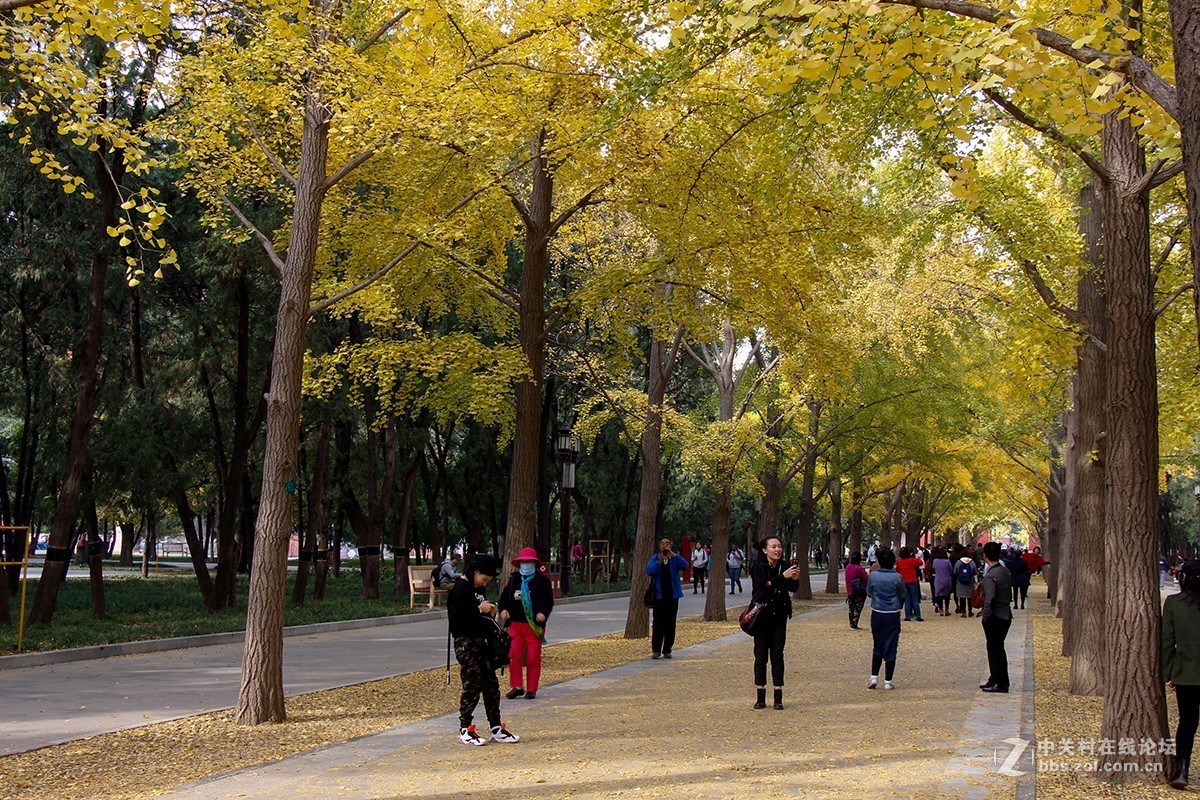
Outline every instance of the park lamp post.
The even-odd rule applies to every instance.
[[[569,591],[570,557],[570,530],[571,492],[575,487],[575,465],[580,449],[579,441],[568,427],[563,427],[558,430],[556,438],[556,448],[562,468],[560,491],[561,508],[560,521],[560,544],[559,548],[560,566],[560,582],[561,592],[564,596]]]

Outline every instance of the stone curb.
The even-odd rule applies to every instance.
[[[29,667],[43,666],[126,655],[239,643],[244,641],[245,631],[221,633],[148,640],[0,656],[0,671]],[[289,637],[386,626],[446,618],[446,609],[383,617],[349,620],[285,627],[284,636]],[[629,595],[627,591],[575,596],[557,600],[556,605],[566,605]]]

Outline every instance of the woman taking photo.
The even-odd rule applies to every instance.
[[[791,594],[799,588],[799,566],[786,564],[782,559],[783,547],[779,537],[769,536],[759,545],[763,554],[752,562],[750,572],[752,583],[752,602],[765,605],[760,613],[765,615],[754,636],[754,676],[757,695],[755,709],[765,708],[766,681],[766,667],[769,656],[774,690],[774,709],[782,709],[782,690],[784,683],[784,665],[783,652],[786,640],[787,625],[792,613]]]
[[[1179,715],[1179,722],[1175,737],[1176,749],[1176,769],[1168,783],[1176,789],[1186,789],[1194,739],[1200,719],[1200,560],[1189,560],[1179,568],[1180,591],[1167,598],[1163,610],[1161,652],[1162,674],[1168,689],[1175,692]]]

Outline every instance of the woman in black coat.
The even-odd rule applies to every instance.
[[[754,636],[754,675],[757,697],[754,709],[765,709],[766,677],[766,666],[769,657],[771,665],[774,690],[774,709],[782,709],[782,688],[784,684],[784,663],[783,652],[786,640],[787,625],[792,613],[791,594],[799,588],[799,566],[782,561],[783,547],[779,537],[769,536],[760,545],[760,553],[751,564],[750,571],[752,582],[752,602],[766,605],[760,613],[765,615]]]

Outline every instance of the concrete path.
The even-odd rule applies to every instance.
[[[0,756],[103,733],[232,707],[237,700],[243,644],[236,643],[61,664],[12,669],[1,672],[6,700],[0,706]],[[445,665],[447,624],[444,619],[426,619],[387,626],[285,638],[284,677],[286,694],[292,695],[363,682]],[[626,595],[561,605],[554,613],[547,634],[551,644],[623,631],[627,608]],[[680,616],[694,616],[702,613],[704,596],[684,592]],[[750,584],[746,581],[747,593],[728,598],[730,608],[745,602]],[[824,575],[813,577],[814,590],[824,590]]]
[[[751,641],[740,633],[678,651],[673,661],[642,660],[542,689],[538,700],[501,703],[508,728],[524,737],[520,744],[469,748],[456,743],[457,714],[449,714],[181,787],[165,796],[180,800],[208,800],[212,797],[373,800],[411,798],[511,797],[545,799],[805,797],[829,800],[860,800],[864,797],[1021,798],[1032,777],[1027,754],[1001,771],[1012,748],[1005,739],[1032,739],[1032,669],[1028,614],[1019,612],[1007,641],[1013,690],[1009,695],[983,695],[975,685],[987,674],[982,632],[978,619],[936,618],[903,626],[895,691],[866,690],[871,634],[848,629],[842,605],[798,616],[788,632],[786,711],[752,710]]]

